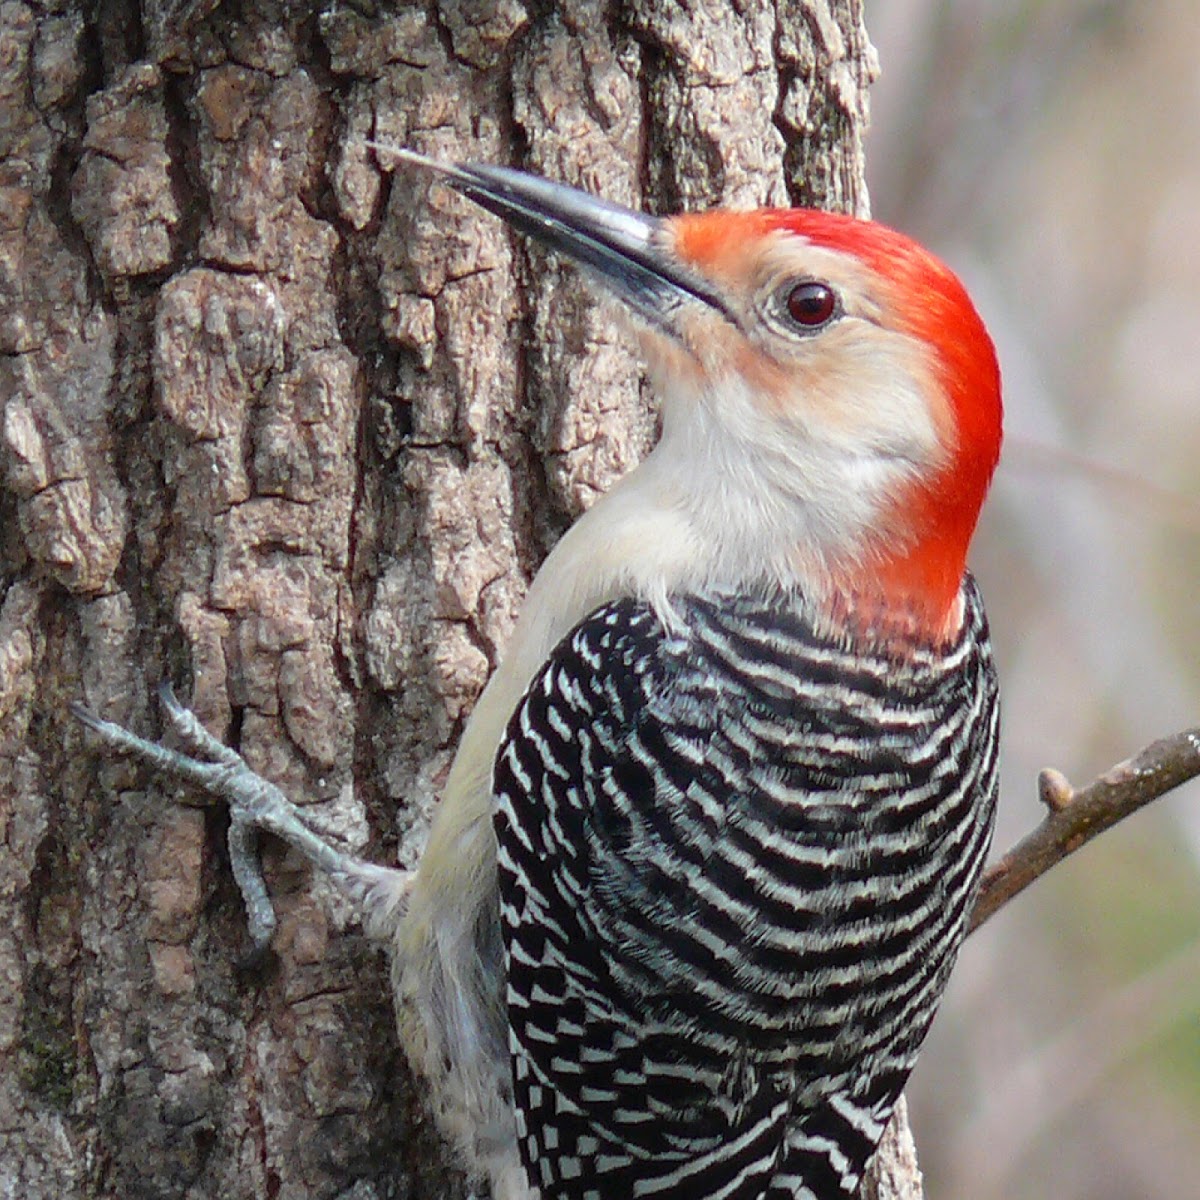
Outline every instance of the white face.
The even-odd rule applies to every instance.
[[[678,339],[650,327],[640,333],[652,375],[664,399],[664,451],[693,466],[693,479],[679,484],[715,538],[743,543],[725,548],[740,559],[743,553],[794,558],[803,570],[830,570],[865,562],[884,539],[890,552],[918,532],[905,527],[903,496],[915,484],[947,466],[953,443],[953,420],[928,346],[894,322],[887,283],[852,256],[812,244],[796,234],[776,231],[754,240],[708,273],[726,304],[728,317],[698,302],[676,311]],[[720,493],[712,490],[717,479],[727,481]]]

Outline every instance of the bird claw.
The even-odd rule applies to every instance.
[[[111,747],[134,755],[153,767],[184,778],[209,795],[226,800],[230,813],[228,841],[232,871],[244,901],[250,936],[257,954],[268,947],[277,922],[257,853],[256,830],[263,829],[275,834],[302,851],[315,864],[342,876],[358,864],[329,845],[306,824],[299,810],[278,788],[254,772],[239,754],[212,735],[192,712],[178,701],[168,683],[159,687],[159,698],[174,728],[190,753],[174,750],[141,737],[115,723],[101,719],[81,705],[72,702],[70,712]]]
[[[193,753],[185,754],[141,737],[120,725],[100,718],[78,703],[70,703],[71,714],[114,748],[133,754],[156,768],[178,775],[195,783],[203,790],[215,795],[222,795],[221,782],[223,776],[240,768],[250,771],[241,757],[206,731],[193,713],[179,703],[169,685],[165,683],[159,687],[160,700],[177,732]]]

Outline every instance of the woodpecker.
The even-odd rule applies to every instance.
[[[961,942],[990,840],[997,787],[998,696],[984,610],[965,558],[1001,447],[1001,382],[992,343],[963,286],[945,265],[905,235],[873,222],[803,208],[653,217],[514,169],[437,163],[405,150],[393,152],[582,266],[628,309],[663,411],[657,448],[569,529],[534,580],[507,652],[468,722],[418,869],[411,875],[351,859],[316,837],[290,803],[168,697],[168,710],[194,754],[171,752],[77,710],[104,737],[227,798],[239,837],[254,824],[286,837],[362,899],[369,927],[390,943],[401,1040],[430,1084],[437,1116],[497,1200],[852,1200],[932,1020]],[[269,906],[253,878],[247,903],[260,940],[270,936]]]

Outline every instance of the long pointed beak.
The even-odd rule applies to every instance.
[[[723,301],[698,277],[676,262],[664,247],[664,221],[528,173],[493,165],[442,163],[406,149],[369,143],[373,148],[435,173],[443,181],[524,233],[590,269],[613,292],[643,318],[678,337],[673,316],[681,305],[698,301],[729,316]]]

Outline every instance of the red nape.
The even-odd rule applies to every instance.
[[[884,546],[862,568],[863,579],[869,572],[875,588],[905,604],[925,610],[939,630],[953,614],[970,541],[999,456],[1002,434],[1002,406],[999,368],[992,341],[964,286],[947,265],[910,237],[885,225],[841,214],[805,209],[766,209],[742,213],[717,212],[677,218],[678,253],[701,269],[735,279],[749,243],[774,232],[790,232],[820,247],[857,258],[876,277],[885,324],[928,344],[953,424],[950,459],[944,469],[897,499],[904,525],[914,536],[904,539],[904,548],[891,554]]]

